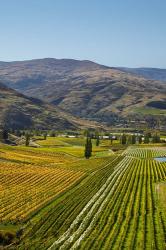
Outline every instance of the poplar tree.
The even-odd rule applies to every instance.
[[[138,139],[140,145],[142,142],[142,136],[140,135]]]
[[[1,126],[3,127],[0,127],[0,139],[4,141],[6,141],[8,138],[8,131],[6,127],[5,126]]]
[[[44,140],[48,139],[47,138],[47,132],[45,132],[43,136],[44,136]]]
[[[25,136],[25,146],[29,146],[30,142],[30,134],[28,132]]]
[[[133,143],[131,144],[136,144],[136,137],[133,133],[131,141]]]
[[[100,142],[99,136],[97,136],[96,141],[96,146],[99,146]]]
[[[125,145],[127,141],[126,135],[124,133],[121,138],[121,141],[122,145]]]
[[[3,129],[2,134],[2,136],[3,140],[7,140],[8,138],[8,130],[7,129]]]
[[[85,147],[85,154],[84,155],[86,159],[89,159],[91,157],[92,153],[92,143],[91,138],[87,137]]]

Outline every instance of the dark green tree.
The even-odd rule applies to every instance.
[[[139,145],[140,144],[142,144],[142,138],[141,134],[138,138]]]
[[[7,140],[8,138],[8,130],[4,128],[2,131],[2,138],[3,140]]]
[[[92,154],[92,141],[90,137],[89,145],[90,153],[90,157]]]
[[[30,139],[31,137],[29,133],[26,133],[25,136],[25,146],[29,146],[30,142]]]
[[[126,135],[124,133],[121,137],[121,144],[124,145],[126,144],[127,140]]]
[[[55,131],[51,131],[50,135],[51,137],[55,137],[56,136],[56,132]]]
[[[113,135],[111,134],[110,133],[109,138],[112,146],[113,142]]]
[[[100,142],[99,136],[97,136],[96,141],[96,146],[99,146]]]
[[[128,145],[132,144],[132,136],[130,135],[128,135],[127,140],[127,144],[130,144]]]
[[[25,131],[22,131],[22,135],[25,136]]]
[[[44,140],[48,139],[47,138],[47,132],[45,132],[43,136],[44,136]]]
[[[83,133],[85,137],[91,137],[91,134],[89,130],[85,130],[84,133]]]
[[[86,159],[89,159],[91,157],[92,153],[92,143],[91,138],[87,137],[85,147],[85,151],[84,155]]]
[[[3,142],[4,141],[8,139],[8,136],[9,130],[8,130],[6,125],[4,126],[0,125],[0,138]]]
[[[16,130],[15,133],[16,136],[21,137],[21,135],[22,135],[20,130]]]
[[[152,136],[151,132],[147,132],[147,136],[150,138],[152,138]]]
[[[155,143],[160,143],[160,136],[156,133],[155,133],[152,138],[152,142]]]
[[[150,138],[148,133],[146,133],[144,137],[144,143],[147,144],[150,142],[149,138]]]
[[[134,144],[136,144],[136,138],[135,134],[133,134],[131,139],[131,143]]]

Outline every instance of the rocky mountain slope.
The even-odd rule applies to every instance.
[[[148,114],[156,115],[165,114],[165,109],[160,109],[160,103],[162,108],[166,100],[166,84],[163,82],[151,80],[125,72],[115,68],[111,68],[88,61],[82,61],[66,59],[59,60],[55,59],[39,59],[39,60],[5,63],[0,63],[0,79],[4,81],[5,84],[29,96],[36,97],[52,104],[72,114],[80,117],[103,122],[104,121],[110,124],[116,122],[121,118],[125,119],[130,116],[135,117]]]
[[[86,121],[79,119],[67,114],[54,106],[52,106],[32,97],[27,97],[20,93],[16,92],[16,91],[6,87],[4,84],[0,83],[0,125],[6,125],[7,127],[16,129],[23,128],[54,129],[62,130],[67,129],[75,129],[87,127],[94,127],[99,125]]]
[[[164,81],[166,82],[166,69],[154,68],[125,68],[121,67],[123,68],[114,68],[120,70],[124,72],[130,73],[134,75],[143,77],[147,79],[155,80]]]

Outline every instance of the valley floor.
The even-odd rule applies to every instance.
[[[141,249],[153,249],[164,250],[166,246],[166,163],[155,160],[154,158],[166,156],[166,148],[158,145],[154,146],[132,146],[127,148],[122,152],[121,150],[114,152],[111,149],[111,145],[106,141],[102,141],[99,147],[93,146],[93,155],[89,160],[83,159],[85,138],[60,138],[56,137],[45,140],[38,138],[37,143],[42,147],[38,148],[34,148],[19,146],[15,147],[0,145],[0,176],[1,180],[0,191],[1,204],[0,205],[0,232],[2,236],[7,232],[11,232],[14,238],[8,249],[44,249],[52,250],[56,249],[67,250],[73,249],[90,250]]]

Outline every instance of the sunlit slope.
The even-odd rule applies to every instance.
[[[112,68],[101,65],[85,60],[83,61],[67,59],[60,60],[56,59],[47,58],[45,59],[0,64],[0,79],[4,81],[5,84],[29,96],[37,97],[65,110],[73,115],[111,124],[121,118],[126,118],[131,117],[143,119],[144,116],[151,115],[159,115],[160,111],[164,112],[163,108],[165,104],[166,86],[165,82],[148,79],[122,71],[116,68]]]

